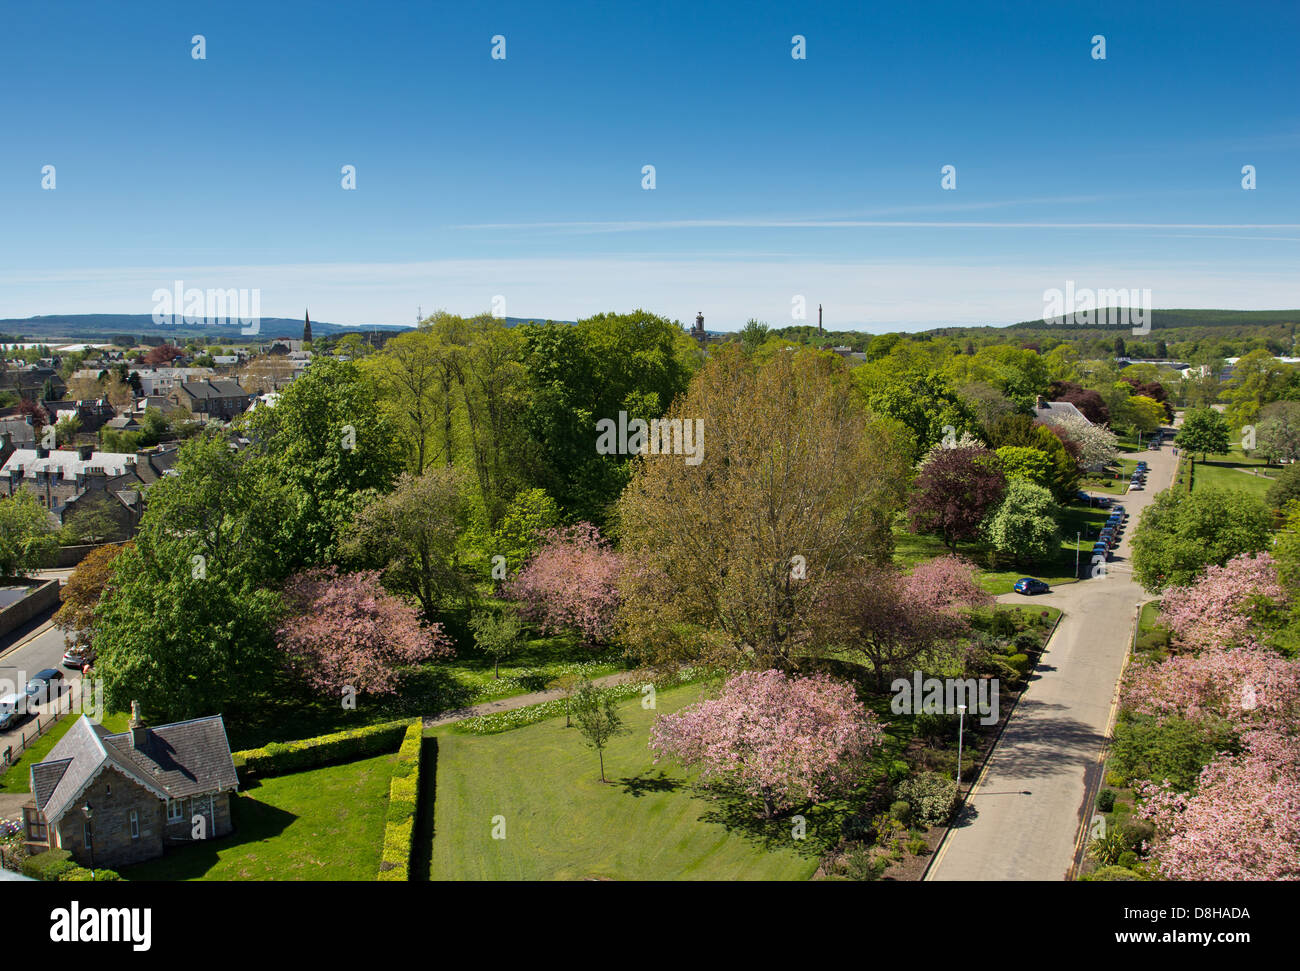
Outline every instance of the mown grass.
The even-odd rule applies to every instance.
[[[342,764],[265,779],[238,794],[233,809],[234,833],[224,838],[168,850],[164,857],[120,870],[124,880],[331,880],[375,880],[381,855],[391,774],[397,753]]]
[[[752,805],[695,788],[691,777],[674,764],[655,765],[647,744],[650,727],[657,716],[696,701],[703,687],[689,686],[658,693],[656,710],[645,710],[635,698],[619,707],[629,733],[611,740],[604,753],[608,784],[600,782],[598,754],[586,745],[576,728],[565,729],[563,716],[499,735],[468,737],[437,730],[436,791],[432,812],[431,880],[565,880],[569,879],[766,880],[806,880],[815,872],[820,854],[838,836],[841,820],[850,810],[846,802],[832,802],[804,809],[808,838],[793,839],[791,819],[761,820]]]

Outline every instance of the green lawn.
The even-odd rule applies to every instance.
[[[1234,446],[1226,455],[1209,455],[1204,462],[1196,455],[1193,489],[1212,487],[1239,490],[1262,499],[1281,469],[1277,467],[1269,467],[1258,457],[1246,456],[1238,446]]]
[[[565,729],[562,717],[498,735],[474,737],[431,731],[438,738],[430,877],[436,880],[696,879],[705,880],[806,880],[815,872],[820,853],[837,832],[847,806],[831,804],[806,810],[808,839],[794,841],[789,818],[768,822],[758,819],[752,807],[696,790],[682,770],[669,764],[654,765],[646,740],[656,714],[673,711],[695,700],[703,688],[690,686],[658,693],[658,712],[642,709],[636,698],[620,706],[629,733],[613,740],[604,752],[608,785],[600,781],[597,754],[584,743],[576,728]],[[494,817],[504,817],[505,839],[492,839]]]
[[[1139,618],[1137,630],[1138,637],[1146,633],[1155,626],[1160,607],[1160,601],[1154,600],[1148,602],[1143,605]]]
[[[167,851],[164,857],[120,871],[125,880],[375,880],[380,860],[391,775],[397,753],[337,765],[265,779],[238,794],[234,809],[235,832],[222,839]]]
[[[80,715],[65,715],[48,731],[29,747],[11,767],[0,778],[0,791],[14,793],[30,791],[30,766],[44,759],[56,744],[68,731]],[[103,724],[111,733],[118,733],[128,730],[129,713],[109,713],[104,715]],[[34,722],[28,723],[34,726]]]

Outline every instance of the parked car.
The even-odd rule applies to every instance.
[[[1017,580],[1012,589],[1018,593],[1032,595],[1050,592],[1050,586],[1045,582],[1034,578],[1024,577]]]
[[[93,663],[95,656],[94,650],[88,645],[73,645],[68,648],[63,657],[62,666],[77,669],[83,669],[85,665]]]
[[[0,731],[13,728],[25,721],[29,715],[28,708],[28,698],[26,694],[13,693],[0,698]]]
[[[1091,553],[1092,561],[1096,562],[1099,557],[1109,562],[1113,557],[1112,551],[1108,545],[1104,543],[1094,545]]]
[[[25,689],[30,705],[44,704],[52,699],[60,697],[67,688],[62,684],[63,674],[59,669],[51,668],[36,673],[28,682]]]
[[[1141,491],[1143,488],[1143,484],[1141,480],[1135,479],[1130,481],[1129,488],[1130,491]]]

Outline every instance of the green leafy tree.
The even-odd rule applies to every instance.
[[[484,551],[490,557],[499,555],[504,557],[507,571],[515,572],[539,549],[542,532],[560,526],[561,516],[558,504],[541,488],[524,490],[516,494],[507,507],[498,528],[492,533]]]
[[[1256,427],[1256,451],[1269,462],[1293,462],[1300,457],[1300,401],[1279,401],[1266,405],[1261,409]]]
[[[1143,513],[1133,536],[1133,576],[1149,591],[1160,591],[1169,586],[1186,586],[1209,564],[1221,566],[1238,554],[1263,552],[1271,545],[1271,515],[1264,501],[1242,491],[1213,488],[1199,488],[1192,492],[1161,491]]]
[[[327,561],[337,555],[339,540],[368,496],[390,490],[403,465],[402,444],[378,406],[374,385],[354,363],[325,359],[315,360],[305,373],[282,391],[274,407],[257,409],[246,416],[246,429],[256,451],[273,467],[278,478],[295,491],[297,498],[289,527],[296,542],[291,567]]]
[[[25,489],[20,489],[12,496],[0,498],[0,577],[24,577],[48,564],[57,552],[59,544],[57,524],[35,495]]]
[[[996,451],[1002,471],[1008,479],[1022,479],[1044,487],[1050,487],[1052,482],[1053,466],[1051,459],[1043,452],[1036,448],[1021,446],[1003,446]]]
[[[1060,551],[1059,508],[1048,489],[1024,479],[1013,479],[1008,482],[1006,493],[1001,503],[990,515],[983,527],[984,536],[996,552],[1021,565],[1044,562]]]
[[[1203,462],[1208,454],[1226,454],[1230,447],[1231,432],[1227,421],[1221,413],[1209,407],[1191,408],[1184,415],[1183,422],[1175,437],[1175,444],[1189,452],[1201,452]]]
[[[163,477],[150,488],[150,499],[134,543],[117,556],[98,611],[94,641],[109,708],[119,711],[138,699],[157,720],[178,720],[216,712],[249,712],[264,700],[280,667],[272,629],[282,603],[276,588],[293,566],[288,555],[296,505],[293,490],[278,480],[270,463],[250,449],[234,451],[220,434],[208,434],[182,445],[175,467],[179,475]]]
[[[589,745],[598,751],[600,762],[601,782],[606,782],[603,758],[603,750],[611,739],[625,732],[622,719],[612,694],[597,687],[589,680],[584,679],[575,692],[570,702],[573,717],[582,735]]]
[[[416,597],[428,619],[437,616],[454,598],[466,599],[472,587],[459,559],[458,542],[468,518],[466,475],[455,468],[432,466],[419,475],[403,473],[392,492],[375,497],[358,511],[353,525],[340,544],[341,556],[355,566],[382,569],[384,582],[390,590]]]
[[[498,613],[491,611],[477,611],[471,616],[470,626],[474,634],[476,646],[494,660],[494,679],[499,679],[499,665],[501,660],[507,657],[517,649],[522,635],[522,623],[516,611],[508,609]]]

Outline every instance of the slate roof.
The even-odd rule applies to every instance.
[[[1048,402],[1044,401],[1036,410],[1036,417],[1041,420],[1050,421],[1054,418],[1071,417],[1075,416],[1087,419],[1073,403],[1062,401]]]
[[[37,449],[18,448],[14,451],[0,469],[0,474],[7,474],[21,467],[24,478],[35,478],[38,471],[52,472],[59,469],[65,478],[72,478],[92,468],[101,469],[109,476],[123,475],[134,466],[137,457],[132,453],[93,452],[89,460],[82,460],[78,451],[70,449],[50,450],[46,457],[39,458]]]
[[[180,385],[178,390],[184,391],[196,399],[203,398],[238,397],[249,398],[250,394],[235,381],[231,380],[210,380],[190,381]]]
[[[146,729],[145,743],[139,750],[133,746],[131,731],[111,735],[82,716],[55,746],[46,760],[31,766],[31,788],[37,807],[49,822],[56,822],[105,766],[111,766],[160,797],[178,799],[237,788],[238,781],[221,715],[217,715]]]

